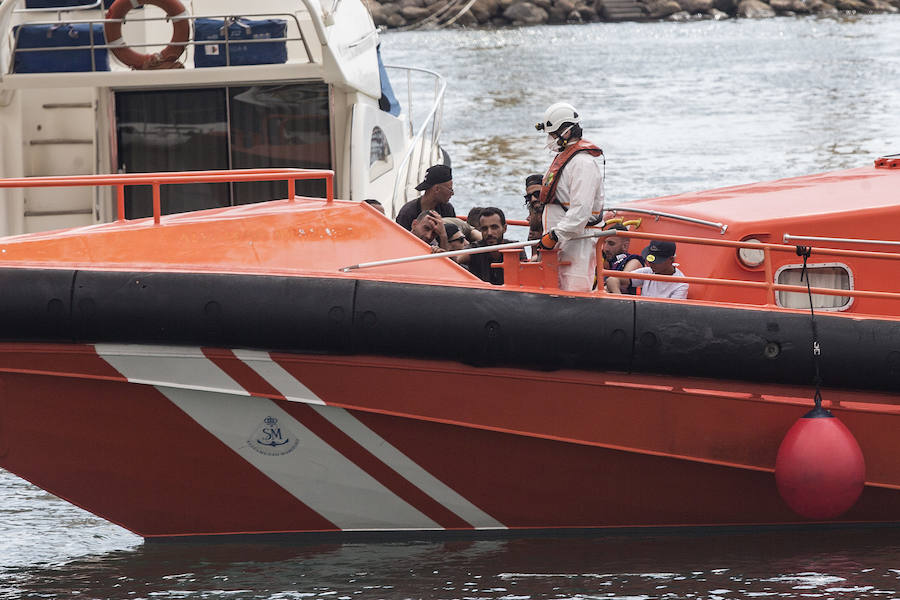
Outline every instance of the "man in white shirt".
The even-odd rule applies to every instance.
[[[636,269],[632,273],[640,274],[673,275],[677,277],[684,277],[683,273],[676,266],[674,262],[676,247],[675,242],[654,240],[649,244],[646,260],[649,266]],[[641,288],[641,295],[645,297],[687,299],[689,288],[687,283],[671,281],[656,281],[637,279],[632,279],[632,285]]]

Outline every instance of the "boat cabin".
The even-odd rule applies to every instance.
[[[896,237],[900,214],[897,191],[900,180],[900,156],[879,157],[873,166],[639,201],[617,207],[609,215],[641,220],[630,247],[633,252],[645,247],[648,239],[667,235],[678,244],[676,261],[687,277],[745,281],[750,284],[691,282],[689,299],[808,309],[810,304],[803,273],[804,261],[796,247],[813,247],[806,261],[814,310],[835,313],[896,314],[898,307],[894,282],[900,274],[900,240]],[[847,296],[815,292],[816,287],[848,291]],[[778,286],[800,286],[797,290],[778,289]]]

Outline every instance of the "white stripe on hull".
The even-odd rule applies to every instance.
[[[441,529],[437,524],[385,487],[314,434],[271,400],[257,397],[244,398],[231,395],[174,388],[159,388],[169,399],[229,447],[306,505],[342,529]],[[267,417],[275,417],[287,436],[295,436],[299,444],[286,455],[264,455],[252,447],[249,440]],[[224,486],[240,482],[223,482]]]
[[[254,397],[205,356],[199,348],[97,344],[97,354],[132,383],[150,384],[208,431],[289,493],[340,528],[346,530],[395,529],[442,529],[439,525],[383,485],[312,432],[269,399]],[[250,440],[268,417],[274,417],[282,428],[296,438],[297,446],[285,454],[263,454],[251,445]],[[223,482],[223,485],[239,485],[241,482]],[[303,386],[298,381],[294,388],[297,399],[296,390]]]
[[[236,394],[242,396],[250,396],[247,391],[207,358],[199,347],[157,346],[115,344],[95,344],[95,349],[98,355],[132,383]]]
[[[245,350],[233,350],[234,355],[249,366],[289,401],[302,402],[312,404],[324,405],[325,403],[303,384],[271,358],[268,352]]]
[[[315,406],[315,410],[394,470],[433,499],[474,527],[480,529],[506,529],[503,525],[460,495],[454,490],[429,473],[345,410],[337,407],[321,407]]]
[[[268,352],[234,351],[236,355],[265,379],[280,393],[286,397],[293,396],[321,406],[312,407],[321,415],[363,447],[430,497],[472,526],[481,529],[506,527],[460,495],[454,490],[429,473],[345,410],[338,407],[328,406],[297,379],[272,360]]]

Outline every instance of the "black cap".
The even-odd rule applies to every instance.
[[[424,191],[435,185],[449,181],[452,179],[452,171],[450,167],[445,165],[435,165],[427,168],[425,177],[423,181],[415,187],[416,190],[420,191]]]
[[[526,187],[534,185],[542,185],[543,177],[541,174],[531,174],[526,177],[525,182]]]
[[[676,255],[676,243],[669,241],[665,241],[653,240],[648,247],[647,261],[652,263],[659,259],[665,259]]]
[[[456,224],[450,223],[445,222],[444,225],[448,239],[452,238],[455,234],[459,232],[459,228]]]

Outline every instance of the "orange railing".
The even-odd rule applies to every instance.
[[[654,233],[628,232],[620,231],[616,235],[625,237],[649,240],[661,240],[701,245],[764,250],[764,282],[754,281],[700,277],[678,277],[671,275],[639,274],[629,273],[628,277],[634,279],[673,281],[694,284],[703,284],[766,289],[766,306],[776,306],[775,293],[779,291],[805,293],[810,292],[816,294],[860,298],[872,298],[900,300],[900,293],[875,291],[813,287],[809,289],[805,286],[779,284],[774,281],[772,252],[795,254],[798,246],[757,242],[746,242]],[[835,248],[812,247],[814,254],[839,257],[887,260],[900,260],[900,253],[835,249]],[[606,269],[599,269],[600,277],[622,277],[624,272]],[[598,243],[597,250],[598,265],[603,264],[602,247]]]
[[[152,190],[154,224],[159,224],[161,216],[161,204],[160,189],[161,185],[208,183],[221,183],[263,181],[285,181],[288,185],[288,200],[293,201],[296,195],[296,180],[324,179],[326,183],[326,202],[332,202],[334,197],[333,171],[289,168],[262,168],[258,169],[146,173],[57,176],[14,178],[0,179],[0,188],[67,187],[101,186],[106,185],[115,186],[117,193],[117,221],[125,221],[125,186],[150,185]]]

